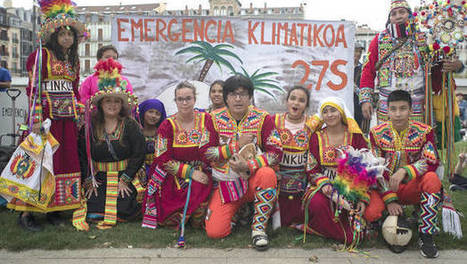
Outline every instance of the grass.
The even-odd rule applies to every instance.
[[[72,249],[103,248],[113,247],[118,248],[157,248],[174,247],[178,238],[178,232],[164,228],[153,230],[141,228],[141,222],[120,223],[111,230],[98,230],[93,223],[89,232],[78,232],[69,224],[63,227],[53,227],[47,224],[44,216],[36,214],[36,219],[43,224],[44,231],[36,233],[26,232],[17,225],[18,213],[3,209],[0,213],[0,248],[15,251],[31,249],[44,249],[49,250]],[[187,247],[208,248],[250,248],[250,232],[248,227],[239,227],[233,230],[233,234],[224,239],[214,240],[207,238],[204,231],[188,227],[185,236]],[[270,232],[271,247],[280,248],[290,248],[301,247],[309,249],[315,248],[330,247],[334,245],[334,241],[315,236],[307,236],[307,241],[304,245],[299,237],[302,235],[299,231],[283,228],[277,231]],[[465,235],[460,241],[449,235],[442,232],[435,240],[440,250],[447,249],[458,249],[467,250],[467,218],[461,218],[462,225]],[[451,193],[456,209],[467,213],[467,191]],[[364,241],[360,248],[384,248],[385,246],[381,237]],[[456,143],[457,150],[467,149],[467,142]],[[417,238],[415,231],[409,248],[415,249]],[[71,221],[71,212],[66,212],[65,217]],[[443,182],[445,187],[450,186],[445,178]]]

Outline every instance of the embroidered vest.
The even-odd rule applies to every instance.
[[[47,49],[43,49],[47,55],[47,77],[41,82],[42,94],[42,104],[48,107],[50,119],[56,119],[71,118],[78,119],[77,106],[77,101],[74,94],[72,82],[75,80],[76,76],[75,72],[71,64],[59,60]]]
[[[295,193],[304,191],[307,185],[307,176],[305,172],[305,168],[307,163],[307,157],[310,139],[312,131],[306,125],[294,134],[290,130],[285,127],[285,123],[286,113],[275,115],[275,124],[281,138],[283,153],[282,159],[279,164],[281,169],[278,172],[281,176],[280,184],[282,192]]]
[[[377,73],[378,87],[393,87],[399,89],[414,89],[424,87],[424,52],[426,52],[426,37],[424,33],[417,32],[403,44],[402,47],[395,51],[386,59]],[[391,51],[396,44],[387,30],[384,30],[378,37],[378,58],[380,59],[384,57],[387,53]]]

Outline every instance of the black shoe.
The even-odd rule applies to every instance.
[[[467,186],[464,185],[452,184],[449,186],[449,190],[452,191],[462,191],[467,190]]]
[[[47,221],[52,225],[57,226],[63,226],[65,225],[64,221],[60,216],[59,212],[50,212],[52,213],[47,213],[46,216]]]
[[[452,178],[448,181],[451,181],[449,182],[455,185],[459,185],[463,187],[467,188],[467,178],[465,177],[463,177],[457,174],[454,174]]]
[[[428,258],[436,258],[440,255],[439,254],[438,250],[433,240],[433,236],[429,234],[427,234],[419,233],[419,240],[420,252],[423,257]]]
[[[388,249],[389,248],[391,252],[398,254],[399,254],[405,251],[407,247],[407,246],[390,245],[388,245]]]
[[[23,217],[23,213],[20,213],[19,216],[18,220],[18,224],[24,229],[28,231],[34,232],[38,232],[42,230],[42,229],[41,225],[36,222],[32,214],[29,214]]]

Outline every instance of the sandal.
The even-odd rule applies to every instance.
[[[256,250],[260,251],[264,251],[268,249],[269,247],[269,242],[268,237],[266,233],[262,231],[253,231],[252,234],[252,244]]]

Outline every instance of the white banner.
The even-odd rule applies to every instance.
[[[254,102],[258,106],[272,112],[285,110],[284,100],[287,89],[297,84],[305,85],[311,92],[311,111],[315,111],[320,98],[328,96],[337,96],[343,98],[349,108],[353,113],[353,60],[355,25],[347,21],[324,21],[253,19],[207,17],[166,17],[118,16],[113,19],[112,30],[112,41],[120,53],[119,61],[124,65],[123,75],[129,79],[140,102],[150,98],[157,98],[164,102],[168,115],[177,112],[174,100],[174,88],[180,81],[188,80],[197,86],[197,100],[196,107],[206,108],[210,105],[208,93],[210,83],[218,79],[224,80],[234,73],[242,74],[250,77],[255,85]]]

